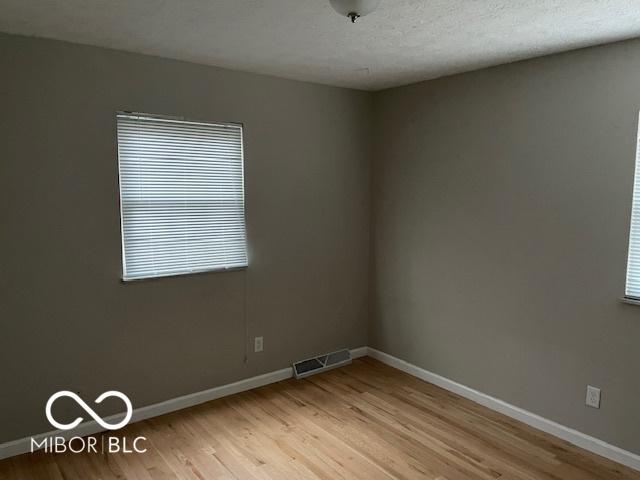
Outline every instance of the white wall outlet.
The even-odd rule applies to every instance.
[[[601,389],[588,385],[587,387],[586,400],[586,405],[590,407],[596,408],[600,408],[600,403]]]
[[[254,340],[254,352],[262,352],[263,350],[263,337],[261,336],[259,337],[255,337]]]

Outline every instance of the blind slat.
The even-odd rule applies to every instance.
[[[244,216],[244,191],[242,127],[238,125],[209,124],[142,115],[118,114],[117,120],[123,251],[123,279],[129,280],[234,268],[247,266],[246,231]]]
[[[634,188],[632,210],[630,230],[628,256],[625,295],[631,297],[640,299],[640,131],[639,133],[636,154],[636,161],[634,183]]]

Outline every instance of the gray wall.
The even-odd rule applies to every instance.
[[[1,364],[0,443],[51,429],[43,409],[50,394],[61,389],[81,390],[88,403],[108,388],[126,392],[138,407],[288,366],[294,360],[336,348],[366,345],[368,312],[369,224],[369,146],[372,99],[370,94],[229,71],[170,60],[23,37],[0,35],[0,243],[2,250],[0,285],[0,358]],[[202,120],[243,122],[245,126],[246,188],[250,266],[246,272],[208,274],[124,284],[119,281],[121,270],[115,117],[117,109],[176,115]],[[264,334],[265,350],[243,362],[245,339],[245,274],[250,337]],[[59,415],[75,418],[79,408],[61,401]],[[104,410],[122,409],[115,401]]]
[[[129,394],[137,407],[287,366],[291,361],[320,351],[366,344],[369,300],[373,309],[369,332],[372,346],[514,404],[630,450],[640,452],[640,308],[617,302],[623,290],[640,90],[640,42],[628,42],[499,67],[377,93],[369,94],[64,43],[0,35],[0,199],[2,256],[0,282],[0,358],[2,366],[0,405],[0,443],[49,429],[43,407],[50,394],[61,389],[81,390],[88,401],[112,387]],[[131,110],[245,124],[247,217],[251,261],[247,272],[202,275],[120,284],[120,249],[115,124],[116,110]],[[265,335],[265,353],[250,355],[244,364],[246,307],[250,337]],[[584,407],[586,383],[603,388],[602,410]],[[369,275],[369,216],[373,219],[373,273]],[[75,419],[76,406],[60,402],[61,414]],[[371,139],[374,148],[372,188],[369,192]],[[104,413],[119,409],[105,404]]]
[[[451,379],[634,452],[640,453],[640,307],[619,303],[618,298],[623,295],[640,92],[640,42],[632,41],[498,67],[386,91],[375,95],[375,140],[372,191],[373,207],[373,314],[370,345]],[[602,387],[602,409],[589,409],[584,405],[586,384]]]

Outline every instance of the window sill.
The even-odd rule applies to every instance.
[[[635,305],[640,306],[640,299],[638,299],[622,296],[624,297],[620,297],[620,302],[632,305]]]
[[[176,273],[164,275],[142,277],[126,278],[121,277],[119,281],[123,284],[134,284],[140,282],[155,281],[165,279],[172,279],[180,277],[187,277],[198,276],[206,274],[211,274],[242,271],[248,269],[248,265],[240,266],[225,268],[217,268],[181,273]]]

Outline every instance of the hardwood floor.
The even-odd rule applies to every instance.
[[[143,454],[54,454],[41,452],[0,461],[0,479],[67,479],[163,479],[278,479],[427,479],[436,480],[487,479],[531,480],[536,479],[572,480],[585,479],[640,479],[640,473],[599,457],[369,358],[363,358],[346,367],[300,381],[289,380],[208,403],[182,411],[130,425],[117,433],[129,437],[146,435],[148,451]]]

